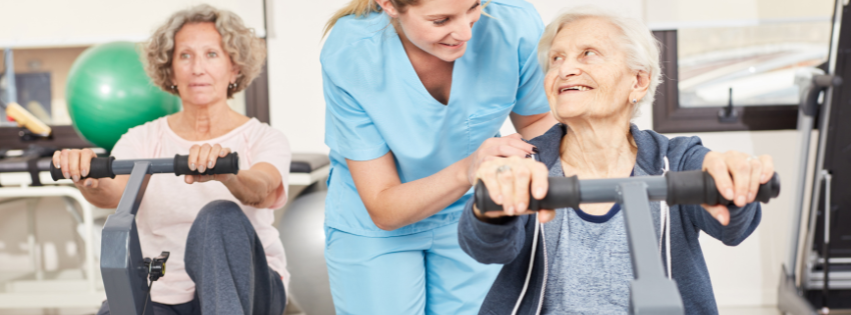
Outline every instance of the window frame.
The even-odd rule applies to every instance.
[[[734,123],[723,123],[718,120],[719,113],[724,107],[697,107],[683,108],[679,106],[678,74],[677,53],[677,30],[654,30],[653,35],[661,44],[660,64],[661,68],[662,82],[657,88],[653,109],[653,128],[656,132],[665,133],[681,133],[731,131],[781,130],[797,128],[798,105],[771,105],[749,106],[733,106],[738,114],[738,120]]]

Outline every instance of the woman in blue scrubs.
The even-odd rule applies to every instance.
[[[471,195],[473,172],[482,161],[499,156],[526,156],[535,150],[520,138],[535,138],[555,124],[543,88],[543,75],[537,62],[537,43],[543,30],[542,20],[531,4],[518,0],[494,0],[483,3],[479,0],[354,0],[331,19],[326,30],[331,29],[321,53],[326,108],[326,144],[330,147],[332,167],[326,204],[326,260],[337,314],[475,314],[501,266],[478,264],[459,248],[456,226],[464,205]],[[498,130],[509,116],[519,135],[498,137]]]

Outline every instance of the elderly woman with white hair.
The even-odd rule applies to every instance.
[[[151,285],[150,294],[153,305],[146,305],[155,315],[176,314],[282,314],[286,303],[285,286],[289,277],[283,245],[273,224],[273,209],[282,207],[287,200],[286,189],[291,155],[286,137],[270,126],[236,112],[228,106],[227,99],[248,86],[260,73],[265,56],[263,42],[234,13],[205,5],[200,5],[175,13],[156,31],[143,49],[147,72],[156,86],[181,98],[183,111],[134,127],[121,137],[110,154],[118,159],[140,159],[173,157],[177,154],[189,155],[189,168],[202,173],[214,167],[218,158],[235,151],[240,155],[239,174],[168,176],[151,176],[136,219],[140,245],[144,257],[155,257],[163,250],[171,252],[166,275]],[[88,149],[56,151],[53,161],[92,204],[105,208],[116,208],[130,175],[96,179],[86,178],[94,152]],[[98,314],[109,314],[109,301],[105,301]]]
[[[546,28],[538,46],[539,61],[546,75],[544,86],[552,113],[561,123],[529,142],[538,148],[537,158],[496,158],[480,165],[476,175],[488,188],[494,201],[503,206],[504,211],[481,213],[470,201],[459,222],[459,241],[463,250],[481,263],[505,264],[480,309],[480,314],[628,314],[629,284],[633,277],[623,215],[619,204],[582,204],[580,209],[542,210],[536,213],[526,209],[530,195],[540,200],[547,193],[548,176],[576,176],[580,179],[609,178],[662,174],[666,171],[706,170],[713,176],[722,195],[736,204],[729,207],[719,206],[679,205],[670,207],[670,225],[657,227],[670,241],[670,265],[666,267],[680,291],[686,311],[691,314],[713,314],[717,312],[709,276],[697,236],[702,231],[730,246],[740,244],[760,223],[760,204],[753,201],[759,184],[767,182],[774,171],[770,156],[751,157],[741,152],[717,153],[703,147],[698,137],[668,138],[649,130],[641,130],[629,122],[642,104],[650,104],[660,79],[658,44],[644,25],[635,20],[614,16],[591,7],[562,14]],[[651,211],[658,220],[661,210],[659,202],[651,202]],[[529,273],[530,256],[537,255]]]

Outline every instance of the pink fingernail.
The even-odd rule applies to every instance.
[[[544,189],[542,188],[537,188],[536,191],[536,196],[540,196],[539,197],[544,195],[545,193]]]
[[[81,172],[82,176],[85,177],[89,174],[89,171],[85,169],[84,168]]]
[[[70,174],[67,172],[63,172],[63,175],[65,179],[69,179]]]
[[[193,171],[197,170],[196,169],[196,167],[194,163],[190,163],[189,165],[189,169]]]
[[[767,179],[766,177],[768,177],[764,174],[763,173],[760,177],[760,183],[765,183]]]
[[[213,166],[213,162],[214,161],[210,160],[207,165],[207,168],[212,168]]]
[[[726,199],[732,199],[734,196],[733,190],[729,188],[728,189],[724,191],[726,192],[724,194]]]

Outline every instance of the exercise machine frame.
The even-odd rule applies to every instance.
[[[578,180],[577,176],[567,177],[549,177],[549,189],[545,198],[540,200],[532,199],[528,202],[530,210],[567,208],[568,207],[578,208],[580,203],[619,202],[623,208],[631,261],[635,278],[630,284],[630,313],[638,315],[651,314],[685,314],[682,300],[676,285],[672,279],[665,277],[661,258],[658,254],[658,247],[649,202],[664,200],[670,205],[683,204],[731,205],[731,201],[724,199],[717,190],[714,180],[708,173],[700,171],[685,171],[681,172],[667,172],[662,176],[644,176],[625,178]],[[480,181],[475,188],[475,205],[481,211],[493,211],[502,210],[502,206],[496,204],[491,198],[485,185]],[[760,185],[756,201],[767,202],[779,194],[780,180],[776,173],[768,183]]]

